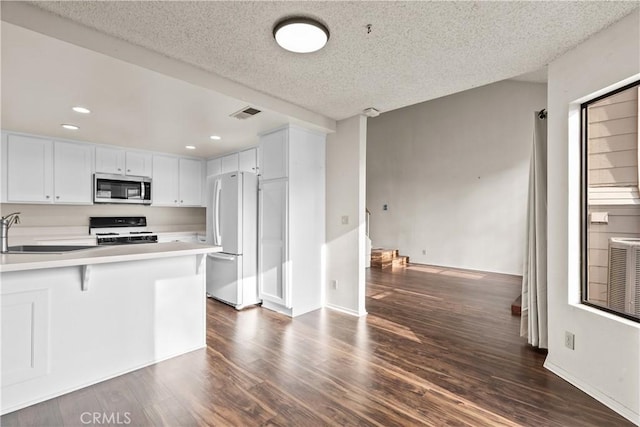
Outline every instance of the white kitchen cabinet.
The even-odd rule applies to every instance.
[[[257,173],[257,149],[255,148],[250,149],[239,152],[239,171]]]
[[[229,155],[228,155],[221,158],[221,173],[235,172],[238,171],[239,161],[239,153],[234,153]]]
[[[261,176],[259,194],[259,291],[264,307],[292,316],[300,315],[322,307],[322,250],[325,234],[325,135],[293,126],[288,126],[260,135]]]
[[[287,282],[285,278],[287,254],[287,180],[272,180],[261,183],[259,193],[259,241],[258,270],[260,274],[260,297],[264,301],[269,301],[284,307],[291,306],[288,303],[290,294],[283,284]]]
[[[286,177],[288,176],[288,152],[287,148],[289,139],[289,132],[279,131],[280,132],[268,133],[260,137],[260,149],[259,168],[262,179],[265,180]]]
[[[152,175],[152,155],[148,153],[138,152],[133,152],[127,151],[125,155],[125,175],[151,177]]]
[[[217,159],[212,159],[207,161],[206,177],[207,176],[216,176],[220,174],[221,172],[221,158],[215,158]]]
[[[19,292],[3,293],[1,310],[2,362],[1,368],[2,378],[2,388],[46,375],[49,355],[49,316],[50,294],[47,289],[35,289],[21,290]]]
[[[95,156],[95,169],[97,173],[152,177],[152,155],[148,153],[132,151],[126,151],[121,149],[97,146]]]
[[[95,169],[96,173],[115,174],[124,174],[125,166],[125,151],[120,149],[97,146],[95,150]]]
[[[153,194],[152,201],[153,206],[202,206],[202,186],[203,181],[201,160],[159,155],[153,155],[153,164],[152,191]]]
[[[179,206],[179,158],[159,155],[153,155],[153,162],[152,189],[152,204],[155,206]]]
[[[92,181],[93,147],[89,145],[54,141],[54,202],[68,204],[92,204]]]
[[[53,143],[49,140],[19,135],[7,135],[5,160],[7,169],[7,192],[6,196],[7,202],[22,202],[51,203],[53,199]]]
[[[92,204],[92,191],[93,147],[89,145],[55,141],[19,135],[8,135],[6,151],[7,171],[7,202],[45,203]]]
[[[195,159],[180,158],[179,163],[179,186],[180,206],[202,206],[202,188],[203,182],[202,165],[202,161]]]

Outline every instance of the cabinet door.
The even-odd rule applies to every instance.
[[[93,147],[89,145],[60,142],[56,141],[54,144],[54,183],[55,203],[92,204],[92,151]]]
[[[124,150],[101,147],[96,147],[95,156],[95,169],[96,173],[115,174],[124,174],[125,164],[125,152]]]
[[[153,176],[152,175],[152,155],[147,153],[131,152],[126,152],[125,158],[126,158],[125,164],[126,166],[126,175],[149,177]]]
[[[288,176],[287,160],[288,156],[287,150],[288,138],[288,129],[285,129],[265,135],[260,138],[259,161],[259,169],[262,179],[265,180],[286,177]]]
[[[259,193],[259,246],[258,260],[259,290],[260,298],[277,303],[284,306],[288,306],[288,296],[287,259],[287,182],[283,180],[262,182]]]
[[[216,158],[218,159],[214,159],[207,161],[207,177],[210,176],[216,176],[220,174],[221,172],[221,158]]]
[[[228,155],[221,158],[221,173],[236,172],[238,171],[239,161],[239,157],[238,153],[233,153],[235,154]]]
[[[2,346],[1,353],[2,361],[1,370],[3,387],[46,375],[50,344],[49,325],[49,293],[47,289],[43,289],[12,293],[2,293],[2,308],[0,312],[1,320]]]
[[[185,206],[202,206],[202,161],[193,159],[187,159],[181,158],[179,161],[179,185],[180,205]]]
[[[51,203],[53,199],[53,156],[52,141],[17,135],[8,135],[7,148],[7,202],[32,202]]]
[[[239,171],[257,173],[257,148],[247,150],[243,151],[239,152]]]
[[[156,206],[178,206],[179,202],[179,161],[177,157],[154,155],[153,160],[152,193],[152,203]]]

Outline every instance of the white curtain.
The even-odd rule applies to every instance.
[[[547,219],[547,134],[546,111],[535,112],[534,123],[533,145],[530,166],[527,219],[522,288],[521,315],[521,326],[520,335],[527,338],[530,345],[541,348],[548,348],[547,313],[547,265],[546,261],[547,245],[546,229]]]

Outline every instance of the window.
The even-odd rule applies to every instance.
[[[582,271],[582,302],[629,319],[640,321],[640,235],[639,146],[638,117],[640,81],[631,84],[582,104]]]

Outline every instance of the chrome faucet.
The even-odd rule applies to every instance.
[[[10,227],[15,224],[20,222],[19,216],[20,212],[15,212],[0,218],[0,253],[8,253],[8,232]]]

